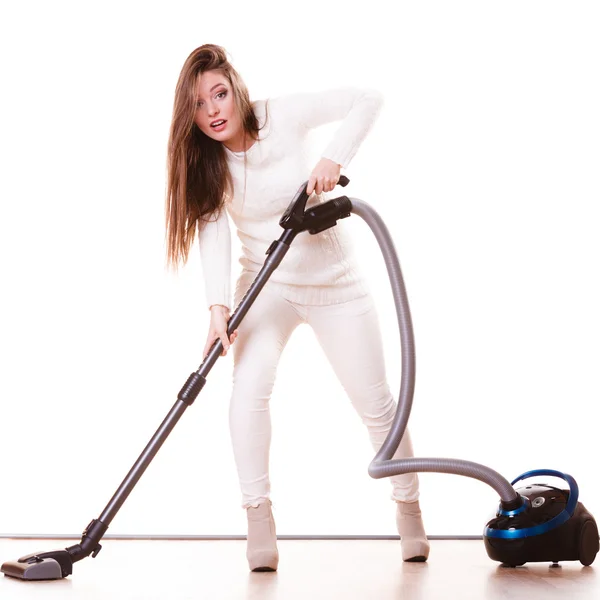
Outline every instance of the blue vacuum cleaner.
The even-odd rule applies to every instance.
[[[568,483],[570,489],[566,490],[545,484],[535,483],[516,489],[516,493],[520,496],[521,506],[512,510],[503,508],[500,504],[495,517],[487,523],[484,532],[484,540],[487,553],[494,560],[500,561],[506,566],[516,567],[529,562],[552,562],[554,567],[561,561],[579,560],[585,567],[592,564],[598,551],[599,543],[597,526],[594,518],[578,500],[579,492],[577,484],[573,477],[558,471],[541,469],[524,473],[511,482],[512,485],[522,480],[536,476],[548,476],[560,478]]]
[[[228,322],[228,337],[235,331],[272,273],[284,257],[296,235],[306,231],[313,235],[336,225],[338,220],[356,214],[365,220],[377,238],[385,260],[394,296],[400,332],[402,356],[402,379],[397,411],[389,434],[369,466],[369,475],[376,479],[403,473],[420,472],[450,473],[478,479],[494,488],[500,497],[496,516],[486,524],[483,537],[487,553],[491,559],[512,567],[531,562],[553,562],[578,560],[584,565],[592,565],[599,548],[598,529],[594,518],[579,501],[578,485],[572,476],[553,470],[528,471],[510,483],[495,471],[483,465],[463,460],[435,458],[392,459],[404,434],[412,405],[415,380],[415,361],[414,340],[409,307],[399,262],[389,233],[381,218],[372,207],[360,200],[343,196],[307,208],[306,181],[301,186],[280,220],[284,233],[268,247],[265,263]],[[113,519],[184,412],[193,403],[206,382],[206,377],[222,353],[222,342],[217,340],[196,372],[192,373],[178,394],[176,402],[99,517],[91,521],[84,531],[80,543],[64,549],[34,553],[3,564],[0,570],[7,576],[25,580],[60,579],[72,574],[73,564],[90,555],[95,558],[102,548],[100,542]],[[545,484],[532,484],[515,489],[513,484],[535,476],[556,477],[568,483],[568,490]],[[342,175],[338,184],[345,187],[350,181]]]

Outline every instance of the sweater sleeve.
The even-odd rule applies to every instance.
[[[204,222],[198,222],[198,240],[204,277],[205,297],[208,308],[215,304],[223,305],[231,309],[231,233],[226,209],[222,208],[220,217],[216,219],[214,213],[210,218],[211,220]]]
[[[383,105],[383,94],[375,89],[349,87],[345,87],[313,93],[303,93],[291,94],[278,99],[284,118],[294,121],[299,127],[309,130],[331,122],[343,120],[322,155],[346,168],[371,129],[377,118]]]

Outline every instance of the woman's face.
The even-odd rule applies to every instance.
[[[224,143],[231,151],[241,151],[243,142],[243,132],[240,118],[237,113],[232,86],[224,75],[220,71],[212,70],[202,73],[198,79],[196,91],[196,107],[194,121],[201,131],[211,138]]]

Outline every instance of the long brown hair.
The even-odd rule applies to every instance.
[[[259,126],[247,88],[242,79],[230,63],[224,48],[213,44],[205,44],[192,51],[183,65],[176,87],[167,153],[167,181],[165,215],[166,219],[167,265],[177,269],[180,262],[186,263],[196,234],[207,220],[205,216],[215,214],[217,219],[223,209],[226,195],[233,196],[233,183],[227,163],[225,150],[222,143],[204,134],[194,122],[196,106],[196,88],[199,77],[206,71],[218,70],[226,77],[232,88],[236,106],[244,132],[244,145],[248,134],[254,140],[258,139]]]

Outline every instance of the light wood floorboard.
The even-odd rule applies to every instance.
[[[184,600],[199,599],[222,600],[393,600],[462,599],[466,600],[527,599],[600,599],[600,583],[596,563],[585,568],[578,562],[561,563],[560,568],[551,568],[549,563],[531,563],[515,569],[504,568],[487,557],[482,541],[433,540],[428,563],[405,563],[401,561],[400,542],[395,540],[279,540],[280,565],[277,573],[251,573],[247,566],[244,540],[173,541],[153,540],[105,540],[97,559],[87,558],[75,564],[73,575],[63,580],[47,582],[25,582],[4,576],[0,581],[0,598],[14,600],[38,599],[59,600]],[[77,542],[68,540],[24,540],[0,539],[0,563],[34,552],[63,548]]]

